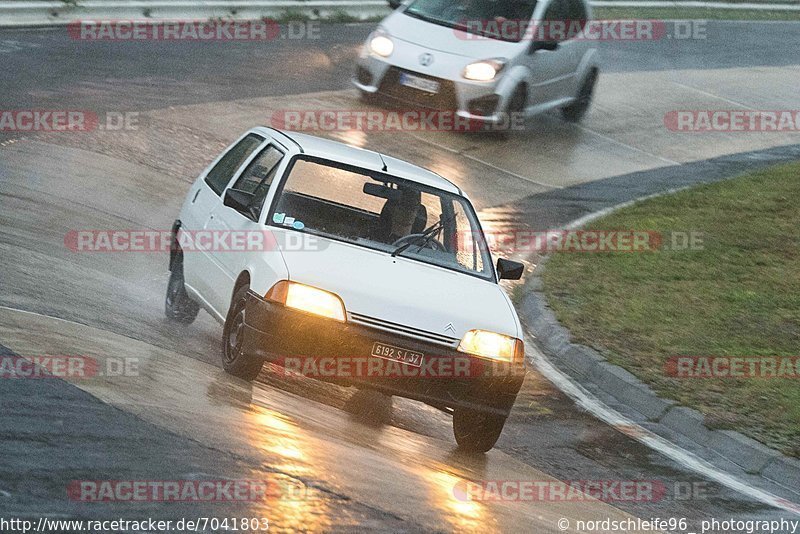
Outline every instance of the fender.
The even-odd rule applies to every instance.
[[[173,270],[178,253],[180,249],[178,241],[178,233],[182,225],[181,220],[175,220],[172,226],[171,230],[170,253],[169,264],[168,269],[170,272]]]
[[[520,83],[526,83],[530,88],[530,70],[527,66],[521,65],[515,65],[502,78],[495,91],[501,97],[497,110],[505,110],[508,102],[510,98]]]

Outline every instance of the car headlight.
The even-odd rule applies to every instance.
[[[470,80],[486,82],[494,80],[497,75],[502,71],[506,64],[505,60],[499,59],[491,59],[472,63],[466,66],[463,73],[463,77]]]
[[[484,330],[470,330],[465,334],[460,343],[458,349],[459,351],[494,360],[512,363],[517,359],[521,360],[521,355],[524,354],[524,346],[522,341],[516,338]]]
[[[346,317],[344,305],[341,299],[333,293],[314,287],[299,283],[284,280],[275,284],[266,295],[267,299],[284,305],[288,307],[315,315],[329,318],[344,322]]]
[[[380,32],[376,32],[369,38],[369,51],[382,57],[388,57],[394,52],[394,44],[390,37],[386,33]]]

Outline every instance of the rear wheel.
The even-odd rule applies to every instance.
[[[197,316],[199,311],[199,305],[190,298],[185,289],[183,271],[182,259],[178,258],[173,265],[168,284],[165,301],[165,315],[171,321],[183,324],[189,324],[193,322]]]
[[[254,380],[258,375],[263,365],[263,361],[246,354],[243,349],[245,331],[246,301],[248,286],[244,285],[235,291],[223,331],[223,367],[225,371],[234,376],[249,381]]]
[[[495,445],[503,429],[507,418],[507,414],[500,415],[467,408],[455,408],[453,416],[453,426],[455,438],[460,449],[471,452],[487,452]]]
[[[581,121],[590,107],[598,75],[597,70],[591,70],[583,82],[576,99],[573,103],[561,109],[563,119],[568,122],[577,123]]]

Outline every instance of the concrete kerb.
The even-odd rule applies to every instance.
[[[646,427],[665,437],[677,432],[706,452],[705,456],[712,458],[717,455],[734,464],[746,473],[760,476],[795,492],[800,488],[800,461],[786,456],[738,432],[727,430],[715,430],[708,427],[702,413],[687,407],[679,406],[675,401],[659,397],[651,388],[625,369],[607,362],[603,356],[593,348],[571,342],[569,331],[558,322],[542,291],[541,273],[546,269],[547,256],[537,258],[535,271],[526,284],[525,294],[518,306],[522,321],[534,334],[537,343],[553,364],[584,387],[598,393],[608,403],[613,403],[633,419],[648,423]],[[633,203],[629,202],[587,216],[565,227],[578,228],[599,217]],[[672,190],[660,194],[647,196],[634,202],[678,191]]]

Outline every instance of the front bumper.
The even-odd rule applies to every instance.
[[[414,110],[421,109],[454,113],[458,117],[472,122],[490,124],[500,124],[505,120],[504,113],[508,95],[496,92],[499,81],[484,83],[472,82],[457,76],[452,77],[438,76],[437,72],[431,73],[421,72],[415,65],[391,64],[372,55],[360,58],[352,83],[362,92],[375,95],[393,101],[396,105],[410,107]],[[435,81],[440,84],[440,91],[434,95],[399,84],[399,77],[403,72]]]
[[[278,363],[285,369],[298,370],[307,376],[335,383],[375,389],[387,393],[421,401],[441,409],[469,408],[506,415],[510,410],[524,379],[524,362],[509,364],[495,363],[460,352],[452,348],[386,332],[349,322],[344,323],[311,315],[276,304],[250,291],[247,299],[244,343],[243,348],[246,355]],[[423,354],[421,367],[416,367],[371,355],[376,342]]]

